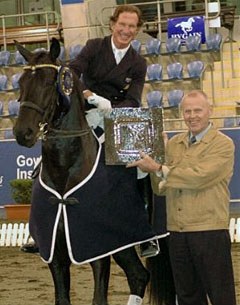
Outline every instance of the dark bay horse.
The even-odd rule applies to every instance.
[[[20,110],[18,119],[14,127],[14,133],[17,141],[21,146],[32,147],[42,135],[42,159],[40,173],[34,181],[30,222],[30,233],[38,245],[41,257],[49,266],[55,286],[55,305],[70,305],[70,264],[91,263],[95,282],[92,305],[108,305],[107,297],[110,262],[110,254],[125,273],[130,289],[130,294],[143,298],[149,278],[149,273],[143,265],[136,252],[134,246],[142,242],[156,238],[148,221],[144,205],[138,200],[131,212],[131,206],[137,195],[135,188],[136,172],[134,171],[129,181],[124,180],[124,173],[129,170],[122,166],[113,166],[110,171],[101,160],[103,153],[102,145],[96,135],[89,127],[85,118],[84,101],[80,81],[68,68],[60,65],[57,61],[60,51],[60,46],[57,40],[53,39],[51,44],[50,51],[31,52],[15,41],[17,48],[28,63],[19,81],[20,89]],[[122,186],[129,189],[128,193],[123,192]],[[120,177],[116,180],[115,171]]]

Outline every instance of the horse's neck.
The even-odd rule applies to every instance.
[[[83,180],[90,172],[95,162],[97,151],[97,142],[88,126],[81,110],[73,105],[72,104],[69,112],[62,120],[60,128],[61,129],[67,132],[67,134],[63,136],[59,135],[54,138],[50,139],[43,143],[42,152],[43,167],[42,176],[43,180],[51,187],[55,188],[59,193],[63,194]],[[74,136],[70,135],[72,131],[79,131],[79,135]],[[69,131],[69,137],[67,135]]]

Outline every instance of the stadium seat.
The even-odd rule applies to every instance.
[[[177,37],[171,37],[166,40],[166,48],[167,52],[172,53],[177,53],[181,52],[181,39]]]
[[[201,49],[201,36],[196,35],[194,36],[188,36],[186,40],[185,39],[186,49],[189,51],[193,51],[193,52],[202,50]]]
[[[10,61],[10,59],[11,53],[8,51],[0,51],[0,64],[1,66],[5,66],[9,65]]]
[[[150,38],[150,39],[146,41],[146,45],[145,46],[146,50],[146,54],[151,55],[158,55],[160,54],[161,46],[161,40],[160,40],[156,38]]]
[[[17,73],[16,73],[12,75],[11,80],[13,89],[18,89],[19,87],[19,80],[22,74],[21,72]]]
[[[135,50],[139,55],[141,52],[141,42],[139,40],[135,39],[133,40],[132,40],[131,44],[133,48],[134,50],[135,48]]]
[[[6,90],[7,88],[8,83],[8,79],[6,75],[2,74],[0,74],[0,90]]]
[[[179,62],[174,62],[176,63],[171,63],[167,65],[167,70],[168,78],[171,79],[182,79],[183,77],[183,65]]]
[[[15,137],[13,133],[13,130],[11,129],[6,129],[8,130],[4,130],[4,139],[14,139]]]
[[[18,116],[20,107],[20,103],[16,100],[9,100],[8,105],[8,112],[10,116]]]
[[[59,60],[63,62],[65,61],[66,57],[65,47],[63,46],[61,46],[60,49],[60,53],[58,57]]]
[[[222,35],[220,33],[217,33],[213,34],[209,34],[206,38],[206,45],[208,50],[219,51],[221,46],[222,40]]]
[[[149,108],[156,107],[160,107],[162,106],[163,94],[161,91],[151,91],[146,94],[147,103]]]
[[[14,54],[14,58],[15,64],[20,65],[25,65],[27,62],[24,57],[20,54],[21,53],[17,50]]]
[[[182,99],[184,94],[183,90],[178,89],[175,89],[168,91],[167,94],[168,105],[171,107],[178,106]]]
[[[224,127],[227,128],[228,128],[236,126],[236,119],[232,117],[228,117],[230,118],[224,118]]]
[[[148,80],[161,80],[162,78],[162,65],[158,64],[152,64],[147,66],[147,76]]]
[[[42,51],[47,51],[46,48],[42,47],[38,48],[37,48],[32,51],[35,53]]]
[[[4,115],[3,114],[3,103],[4,102],[0,101],[0,116]]]
[[[204,63],[202,61],[198,60],[197,61],[193,61],[188,63],[187,65],[187,69],[189,77],[192,78],[200,78],[204,69]]]
[[[83,46],[79,44],[75,45],[70,46],[69,51],[69,56],[70,60],[74,59],[81,51],[83,47]]]

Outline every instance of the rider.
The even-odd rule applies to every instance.
[[[104,115],[116,107],[139,107],[141,104],[141,97],[145,79],[146,69],[146,62],[144,58],[138,54],[131,46],[131,42],[137,34],[143,22],[141,18],[141,12],[136,6],[128,5],[122,5],[117,7],[114,13],[110,18],[110,27],[112,35],[102,38],[90,39],[77,57],[69,63],[69,67],[80,77],[82,77],[84,89],[83,93],[86,100],[87,121],[92,125],[97,133],[101,133],[102,129],[99,126],[103,127],[103,121]],[[152,241],[144,244],[140,248],[142,251],[142,255],[151,256],[157,254],[159,250],[157,244]],[[139,180],[139,189],[142,193],[143,197],[146,198],[146,192],[149,191],[148,186],[148,182],[149,176]],[[22,247],[22,251],[27,252],[37,252],[38,250],[35,244],[27,244]]]
[[[93,105],[97,107],[98,111],[94,110],[88,111],[87,116],[90,125],[103,127],[103,115],[100,113],[108,113],[112,108],[129,107],[137,107],[141,106],[141,97],[145,79],[146,69],[146,62],[144,58],[138,54],[131,46],[131,42],[136,36],[143,22],[141,18],[141,12],[138,7],[131,5],[122,5],[117,7],[114,13],[110,18],[110,25],[111,35],[103,38],[90,39],[77,57],[69,63],[69,67],[80,77],[82,76],[84,89],[83,93],[86,100],[87,110]],[[141,255],[151,256],[158,254],[158,245],[152,241],[141,245]],[[146,177],[138,171],[138,178],[145,178],[139,180],[139,189],[145,199],[148,188],[148,181],[149,177]],[[150,204],[149,200],[146,204]]]

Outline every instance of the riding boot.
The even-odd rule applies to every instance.
[[[23,252],[28,253],[38,253],[39,251],[39,249],[36,243],[33,241],[34,242],[27,243],[21,246],[20,250]]]
[[[151,223],[152,214],[153,200],[153,195],[151,185],[150,177],[148,174],[145,178],[138,179],[138,189],[142,198],[143,198],[145,205],[145,207],[148,213],[149,219],[149,223]],[[160,251],[159,245],[157,240],[154,240],[140,244],[140,256],[143,257],[150,257],[158,255]]]

